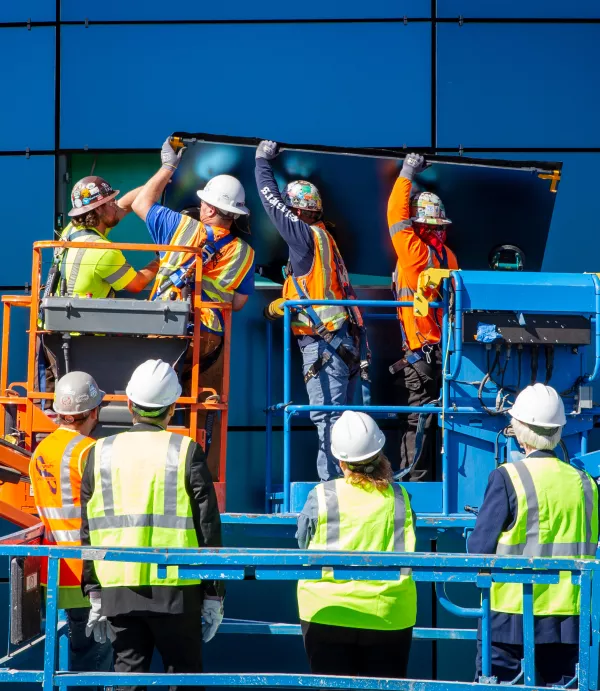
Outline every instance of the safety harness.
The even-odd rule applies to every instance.
[[[401,333],[403,351],[403,357],[388,368],[390,372],[393,376],[409,365],[414,366],[415,363],[421,360],[426,359],[429,364],[431,360],[430,354],[434,347],[427,343],[422,346],[421,351],[413,351],[408,344],[408,339],[401,319],[398,320]],[[428,413],[420,413],[418,418],[415,440],[413,459],[409,466],[401,470],[394,474],[394,480],[399,481],[409,474],[418,462],[422,453],[425,429]],[[448,268],[448,263],[447,252],[445,246],[442,249],[442,255],[436,249],[436,248],[430,245],[430,248],[434,253],[439,262],[441,268]],[[394,283],[392,286],[395,300],[399,301],[399,294]],[[426,346],[428,346],[428,350],[424,351]]]
[[[368,344],[366,329],[359,309],[355,306],[346,307],[351,324],[358,330],[359,350],[358,357],[343,344],[343,340],[338,331],[329,331],[311,304],[295,310],[304,314],[311,320],[311,327],[316,335],[323,340],[326,345],[327,349],[309,368],[304,377],[305,384],[318,375],[320,371],[333,356],[338,356],[346,365],[350,372],[350,378],[360,374],[363,405],[370,405],[371,398],[369,368],[371,356]],[[337,276],[343,293],[343,300],[357,300],[356,295],[352,287],[343,261],[338,251],[334,247],[334,258]],[[288,262],[287,273],[291,278],[300,299],[309,300],[310,296],[302,288],[294,275],[290,262]]]

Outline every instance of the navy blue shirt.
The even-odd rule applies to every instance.
[[[276,182],[270,163],[265,158],[257,158],[255,171],[256,183],[264,209],[289,248],[289,256],[293,271],[296,276],[304,276],[310,272],[314,260],[315,250],[313,232],[309,224],[299,219],[284,203]]]
[[[265,158],[257,158],[255,170],[256,183],[263,206],[279,233],[288,245],[290,262],[295,276],[304,276],[310,272],[315,256],[315,249],[313,232],[309,224],[299,219],[284,203],[276,182],[270,163]],[[298,344],[302,348],[318,339],[311,335],[298,336]]]
[[[513,527],[517,516],[517,496],[513,484],[504,470],[497,468],[490,474],[483,502],[480,508],[475,528],[468,540],[467,548],[470,554],[495,554],[498,541],[501,533]],[[560,643],[577,644],[579,640],[579,616],[534,616],[535,643]],[[523,616],[497,612],[492,611],[491,622],[493,642],[523,645]]]

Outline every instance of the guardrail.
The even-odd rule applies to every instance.
[[[159,577],[166,574],[167,567],[177,565],[181,579],[257,580],[292,581],[300,579],[321,579],[325,570],[339,580],[394,580],[400,577],[401,569],[409,567],[416,582],[446,583],[471,583],[481,591],[481,607],[465,609],[453,603],[442,592],[441,604],[458,616],[481,617],[482,669],[481,684],[495,684],[491,672],[491,646],[490,589],[494,582],[522,583],[524,596],[524,655],[522,671],[526,688],[536,688],[533,601],[533,585],[538,584],[557,584],[562,572],[571,572],[572,582],[580,586],[581,600],[578,676],[567,685],[578,683],[580,689],[594,691],[598,690],[598,667],[600,660],[600,581],[592,575],[600,570],[600,560],[548,559],[447,554],[351,553],[310,550],[256,549],[192,549],[160,550],[129,548],[111,549],[43,546],[9,543],[20,535],[33,535],[29,530],[0,541],[0,556],[25,557],[49,557],[46,608],[46,636],[36,642],[44,644],[44,666],[37,670],[18,670],[13,667],[19,653],[30,648],[31,643],[1,660],[0,682],[21,683],[42,683],[44,691],[51,691],[55,687],[97,685],[104,686],[146,684],[224,686],[265,686],[281,688],[373,689],[395,691],[444,691],[473,689],[474,683],[318,676],[302,674],[228,674],[153,674],[75,673],[67,671],[63,645],[59,656],[59,612],[57,606],[59,558],[77,558],[113,561],[157,563]],[[223,623],[222,633],[239,633],[298,634],[296,625],[238,620]],[[415,637],[434,639],[474,639],[474,629],[415,629]]]

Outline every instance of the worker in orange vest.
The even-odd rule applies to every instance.
[[[427,164],[423,156],[412,153],[406,157],[389,199],[387,215],[390,234],[397,257],[397,263],[393,278],[394,293],[398,301],[413,301],[420,273],[428,268],[458,269],[455,254],[446,246],[446,234],[451,222],[446,216],[444,205],[438,196],[430,192],[419,192],[411,196],[414,176],[426,168]],[[415,317],[411,305],[397,309],[402,338],[403,357],[390,367],[398,385],[398,404],[405,406],[421,406],[430,404],[440,396],[442,352],[440,347],[442,316],[441,310],[432,310],[427,317]],[[404,419],[401,446],[401,468],[410,481],[434,480],[435,467],[435,433],[434,416],[415,413]],[[425,296],[433,299],[438,296],[431,293]]]
[[[283,299],[343,300],[356,298],[350,282],[344,261],[335,241],[322,221],[323,205],[319,190],[310,181],[298,180],[289,183],[282,197],[276,182],[271,162],[280,152],[279,144],[270,140],[263,140],[256,150],[255,178],[263,207],[289,248],[289,259],[283,291]],[[304,380],[310,406],[345,406],[353,404],[356,385],[360,380],[364,405],[370,404],[370,383],[368,369],[370,357],[362,316],[357,306],[329,305],[312,305],[293,311],[291,327],[302,354]],[[317,471],[321,481],[333,480],[343,476],[339,464],[331,452],[331,428],[342,413],[317,410],[311,410],[310,417],[317,429],[319,440]]]
[[[90,375],[74,370],[57,381],[53,407],[57,415],[58,428],[39,444],[32,456],[29,471],[37,510],[45,529],[44,543],[65,546],[80,546],[81,510],[80,491],[82,474],[87,457],[95,441],[89,436],[98,422],[99,407],[105,395]],[[81,588],[82,562],[76,559],[65,559],[60,562],[59,592],[58,607],[66,610],[70,647],[70,671],[111,671],[113,658],[112,646],[107,637],[106,618],[99,615],[93,625],[88,625],[90,606],[99,613],[100,603],[83,596]],[[47,560],[43,560],[41,577],[42,585],[47,585]]]

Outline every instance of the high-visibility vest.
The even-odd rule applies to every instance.
[[[395,484],[381,492],[371,487],[367,489],[348,483],[344,477],[317,485],[318,519],[315,535],[310,541],[309,550],[324,550],[403,552],[415,552],[415,532],[408,493],[401,485]],[[379,630],[399,630],[414,626],[416,619],[416,588],[409,569],[403,569],[400,578],[390,581],[334,580],[333,575],[324,576],[321,580],[302,580],[298,582],[298,604],[300,620],[328,625]]]
[[[245,241],[235,237],[202,267],[202,299],[207,302],[220,302],[229,303],[233,301],[235,290],[239,287],[254,261],[254,251]],[[163,284],[173,273],[184,267],[190,268],[192,281],[194,274],[195,254],[183,252],[166,252],[161,255],[160,266],[151,295],[152,300]],[[206,226],[183,214],[180,223],[169,244],[180,246],[200,247],[207,241]],[[223,334],[223,320],[218,310],[201,309],[201,321],[205,329],[217,334]],[[229,230],[213,226],[215,242],[229,234]],[[180,297],[181,289],[174,286],[159,297],[163,300],[170,300],[170,293],[174,292]]]
[[[413,302],[419,276],[421,272],[429,268],[446,268],[454,270],[459,269],[456,257],[450,249],[444,246],[442,254],[438,254],[433,247],[427,244],[414,233],[410,213],[410,198],[412,182],[400,176],[395,182],[388,205],[388,220],[392,242],[398,258],[392,278],[394,295],[397,300]],[[404,342],[412,351],[421,348],[425,343],[434,344],[441,341],[442,309],[430,310],[426,317],[415,317],[412,306],[400,307],[397,312]],[[425,297],[431,301],[440,297],[441,291],[425,290]]]
[[[60,265],[62,277],[66,282],[66,296],[73,296],[99,298],[111,297],[117,291],[123,290],[135,277],[136,273],[129,264],[121,251],[111,247],[112,243],[103,235],[93,228],[80,228],[74,229],[71,223],[61,232],[61,240],[76,242],[92,242],[98,244],[98,249],[92,248],[69,248],[65,251]]]
[[[81,510],[80,492],[82,472],[87,455],[95,440],[68,429],[59,428],[43,440],[37,447],[30,461],[29,472],[38,514],[45,528],[44,544],[55,544],[63,546],[80,546]],[[81,592],[82,561],[75,559],[67,559],[60,562],[59,593],[59,606],[66,609],[90,605]],[[41,561],[41,584],[47,585],[47,559]]]
[[[95,547],[182,548],[199,547],[185,478],[186,456],[192,438],[166,431],[122,432],[99,440],[94,454],[94,491],[87,505],[90,543]],[[95,561],[95,569],[98,580],[103,587],[162,585],[166,586],[198,584],[198,580],[179,579],[177,566],[168,566],[166,578],[158,578],[156,564],[132,562]]]
[[[517,499],[517,514],[514,526],[500,534],[496,551],[500,555],[515,555],[539,557],[567,557],[581,559],[595,558],[598,541],[598,488],[596,482],[586,473],[558,459],[551,454],[537,451],[523,460],[501,466],[515,490]],[[560,574],[560,582],[554,585],[536,584],[533,589],[535,615],[569,616],[579,614],[579,586],[572,585],[570,571]],[[516,614],[523,614],[522,584],[493,583],[491,593],[491,606],[494,611]]]
[[[345,298],[344,292],[339,279],[337,262],[343,263],[341,255],[333,238],[323,225],[311,225],[314,241],[314,259],[309,272],[303,276],[294,276],[306,296],[316,300],[340,300]],[[315,311],[320,319],[329,331],[336,331],[342,326],[348,317],[347,308],[336,306],[314,306]],[[295,335],[314,334],[311,320],[302,312],[295,312],[292,318],[292,330]],[[293,300],[300,298],[292,277],[288,275],[283,288],[283,298],[287,300]]]

